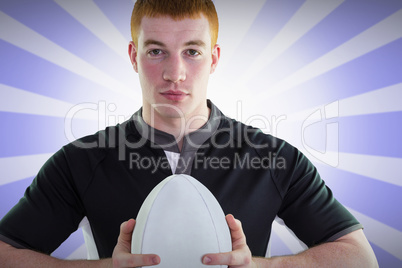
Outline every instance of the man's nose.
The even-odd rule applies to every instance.
[[[175,83],[186,80],[186,75],[185,64],[183,60],[180,55],[170,55],[166,60],[166,65],[163,74],[163,79],[167,81],[171,81],[171,82]]]

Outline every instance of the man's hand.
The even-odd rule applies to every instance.
[[[118,241],[114,249],[112,257],[113,267],[130,267],[149,266],[156,265],[160,263],[160,257],[154,254],[131,254],[131,245],[132,235],[134,228],[135,224],[135,220],[131,219],[121,224],[119,238],[118,236]]]
[[[251,252],[246,242],[246,238],[244,233],[242,229],[241,222],[229,214],[226,216],[226,220],[230,229],[231,236],[232,242],[232,251],[223,253],[212,254],[208,254],[204,256],[202,260],[204,264],[209,265],[227,265],[232,268],[253,268],[258,266],[253,262]]]
[[[232,241],[232,251],[227,253],[209,254],[204,255],[202,260],[205,265],[227,265],[232,268],[282,267],[341,267],[379,267],[373,251],[362,230],[360,229],[345,235],[332,242],[323,243],[298,254],[289,256],[281,256],[270,258],[252,258],[251,252],[246,243],[246,239],[242,229],[240,221],[236,220],[232,215],[227,215],[226,220],[230,229]]]

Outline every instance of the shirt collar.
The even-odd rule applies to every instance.
[[[183,144],[181,153],[188,151],[195,151],[207,140],[217,131],[222,115],[221,111],[209,100],[207,100],[207,104],[211,111],[210,116],[207,122],[199,129],[184,136]],[[134,123],[135,127],[139,133],[153,143],[158,145],[164,150],[173,152],[180,153],[180,151],[174,136],[168,133],[161,131],[150,126],[143,120],[142,115],[142,108],[133,115]]]

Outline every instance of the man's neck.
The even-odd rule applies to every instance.
[[[199,129],[206,124],[209,118],[211,111],[206,105],[204,110],[196,115],[187,116],[183,117],[163,117],[156,113],[152,120],[149,113],[143,111],[142,115],[145,122],[150,126],[154,128],[172,135],[175,137],[179,148],[181,150],[183,143],[184,136]]]

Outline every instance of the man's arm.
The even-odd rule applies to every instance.
[[[61,260],[42,253],[36,252],[32,250],[24,249],[17,249],[9,245],[4,242],[0,241],[0,262],[2,265],[2,267],[103,267],[108,268],[112,267],[112,263],[111,259],[107,259],[98,261],[89,261],[83,260],[71,261]]]
[[[120,233],[112,258],[99,260],[61,260],[32,250],[24,249],[17,249],[4,242],[0,241],[0,259],[1,267],[78,267],[95,267],[99,268],[126,267],[149,266],[158,264],[161,260],[158,256],[153,254],[139,255],[130,254],[131,242],[131,237],[135,222],[133,219],[121,225]]]
[[[358,230],[343,236],[335,241],[321,244],[296,255],[275,257],[271,258],[252,258],[251,253],[246,243],[246,239],[242,229],[240,221],[234,219],[233,215],[228,215],[226,218],[231,231],[233,250],[232,252],[216,254],[206,254],[203,259],[204,264],[211,265],[228,265],[231,267],[253,268],[262,267],[344,267],[379,267],[375,255],[362,230]]]
[[[333,242],[324,243],[320,245],[311,248],[303,252],[293,256],[274,257],[269,259],[259,258],[253,258],[253,260],[257,265],[257,267],[295,267],[295,265],[306,267],[378,267],[378,264],[375,255],[364,234],[362,229],[361,229],[345,235]]]

